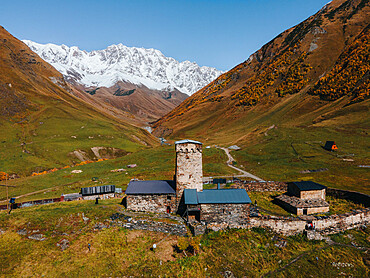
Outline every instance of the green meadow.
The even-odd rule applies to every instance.
[[[125,189],[131,179],[173,179],[175,172],[175,153],[174,146],[160,146],[142,150],[117,158],[83,165],[60,170],[42,175],[25,177],[8,181],[8,184],[16,187],[9,187],[9,192],[10,196],[15,197],[26,195],[17,199],[20,203],[21,201],[60,197],[63,194],[79,192],[81,187],[113,184],[121,188]],[[226,154],[221,150],[212,148],[203,150],[203,168],[204,176],[231,175],[237,173],[227,166],[225,162],[227,159]],[[0,199],[5,201],[6,197],[5,188],[1,188]],[[125,167],[130,164],[136,164],[138,167],[132,168]],[[122,172],[110,172],[116,169],[126,169]],[[81,173],[73,174],[72,170],[81,170]],[[92,178],[99,178],[94,182]]]

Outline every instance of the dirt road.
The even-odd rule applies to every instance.
[[[228,157],[227,165],[231,168],[232,168],[242,173],[241,175],[234,176],[237,177],[249,177],[258,181],[262,181],[264,180],[252,174],[234,166],[232,164],[235,160],[231,155],[229,151],[229,149],[221,147],[217,147],[224,151]]]

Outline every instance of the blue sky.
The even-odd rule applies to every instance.
[[[158,1],[138,0],[125,1],[121,0],[91,0],[87,1],[71,0],[55,1],[51,0],[17,1],[6,0],[1,2],[0,13],[0,24],[19,39],[28,39],[41,43],[65,44],[69,46],[77,46],[81,49],[89,51],[105,48],[110,45],[121,43],[128,46],[132,46],[159,49],[164,55],[172,57],[180,61],[187,60],[194,61],[200,65],[212,66],[222,70],[228,70],[246,59],[264,44],[283,31],[297,24],[316,12],[329,1],[327,0],[248,0],[241,1],[225,0],[162,0]]]

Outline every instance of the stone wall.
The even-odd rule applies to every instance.
[[[267,228],[277,233],[288,235],[292,235],[302,233],[305,229],[308,221],[312,221],[317,231],[327,234],[335,233],[358,227],[362,225],[370,225],[370,209],[364,209],[362,210],[357,210],[350,213],[325,217],[312,216],[298,217],[283,217],[271,216],[251,217],[248,221],[244,221],[228,223],[224,222],[215,223],[209,223],[206,228],[208,229],[216,231],[227,228],[247,228],[258,227]]]
[[[113,198],[115,197],[115,193],[110,193],[106,194],[94,195],[84,196],[80,197],[84,200],[95,200],[96,198],[103,199],[108,199]]]
[[[267,191],[281,191],[283,192],[287,191],[287,184],[283,182],[269,181],[264,182],[248,181],[243,182],[239,181],[240,182],[236,182],[236,186],[235,187],[239,188],[243,188],[247,191],[258,191],[262,192]]]
[[[323,190],[316,190],[304,191],[300,191],[300,198],[303,199],[321,199],[325,200],[325,189],[321,189]]]
[[[184,189],[195,189],[199,191],[203,190],[203,186],[202,157],[202,145],[193,143],[183,143],[181,144],[176,144],[176,182],[177,202],[179,203],[181,198],[183,194]]]
[[[156,213],[167,213],[167,207],[170,207],[170,212],[175,213],[177,209],[176,204],[176,196],[173,194],[163,194],[161,195],[127,195],[126,203],[127,209],[135,211],[151,212]]]
[[[208,223],[216,222],[217,223],[225,223],[229,224],[236,223],[243,223],[248,220],[249,216],[249,204],[201,204],[201,221]]]
[[[325,206],[327,207],[315,207],[307,208],[307,214],[311,214],[324,213],[329,212],[329,206]],[[303,211],[302,212],[303,214]]]

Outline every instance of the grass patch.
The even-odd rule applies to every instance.
[[[54,277],[109,276],[113,277],[128,276],[207,277],[223,277],[226,271],[230,271],[237,277],[257,277],[278,270],[298,256],[304,254],[302,258],[280,272],[272,273],[267,277],[304,277],[308,273],[314,273],[314,277],[337,277],[344,268],[333,267],[332,262],[353,264],[343,272],[354,277],[368,277],[369,271],[363,263],[367,252],[343,246],[328,247],[324,241],[309,241],[302,235],[288,237],[278,236],[264,229],[240,230],[227,230],[209,233],[200,237],[200,252],[194,256],[189,253],[187,258],[182,252],[175,251],[180,237],[154,232],[128,230],[117,227],[108,228],[101,230],[93,230],[96,223],[107,223],[109,216],[122,209],[117,199],[101,200],[100,205],[95,205],[93,201],[66,202],[15,210],[9,215],[4,212],[0,212],[0,267],[2,275],[18,277],[33,277],[38,276]],[[362,230],[352,230],[331,237],[338,243],[353,243],[359,246],[368,246],[369,228]],[[31,232],[36,231],[45,235],[46,239],[42,241],[33,240],[17,233],[21,228]],[[63,240],[68,240],[68,248],[63,251],[56,245]],[[285,248],[279,248],[274,244],[282,240],[288,242]],[[155,242],[157,247],[155,252],[149,250]],[[90,220],[84,221],[82,213]],[[87,248],[91,244],[91,251]],[[156,215],[149,216],[155,219]]]

